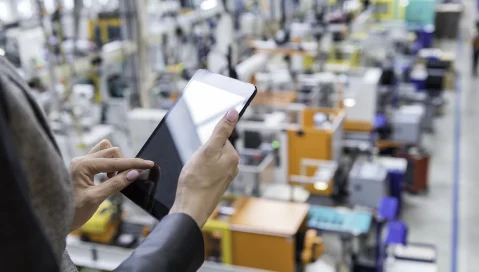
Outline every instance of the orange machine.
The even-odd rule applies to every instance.
[[[344,129],[345,131],[358,132],[371,132],[373,128],[373,125],[369,122],[363,121],[349,120],[345,120],[344,125]]]
[[[309,205],[301,203],[284,202],[253,198],[249,198],[244,203],[241,209],[234,214],[231,221],[233,262],[234,265],[257,268],[272,271],[286,272],[295,271],[296,261],[296,241],[295,237],[298,231],[306,231],[306,222]]]
[[[324,243],[315,230],[307,230],[306,223],[309,208],[309,204],[271,200],[256,198],[238,198],[223,202],[224,206],[215,211],[203,228],[203,235],[205,239],[205,251],[207,259],[219,261],[226,264],[262,269],[269,271],[289,272],[294,271],[297,264],[298,248],[300,248],[301,263],[306,264],[316,260],[324,251]],[[297,240],[298,234],[304,233],[304,243],[301,248],[295,243],[302,241]],[[226,207],[229,214],[219,212]]]
[[[345,117],[344,111],[340,109],[312,108],[305,108],[301,114],[300,129],[290,129],[287,131],[288,157],[288,175],[290,183],[295,185],[298,184],[289,177],[301,175],[301,160],[308,159],[328,161],[337,161],[342,153],[343,126]],[[312,183],[302,184],[311,194],[327,196],[331,196],[333,192],[332,180],[327,187],[318,189]],[[314,120],[316,113],[321,113],[327,116],[328,121],[324,126],[318,127]],[[315,174],[316,170],[309,167],[306,176],[311,177]]]

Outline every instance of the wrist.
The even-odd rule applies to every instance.
[[[173,206],[170,210],[169,214],[180,213],[186,214],[194,220],[200,229],[203,227],[206,222],[207,218],[205,220],[203,216],[202,216],[196,211],[189,209],[185,207],[181,207],[175,202]]]

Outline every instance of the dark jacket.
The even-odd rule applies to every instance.
[[[29,94],[27,85],[5,58],[0,57],[0,174],[0,212],[2,219],[0,226],[0,261],[3,271],[77,271],[66,251],[66,237],[69,233],[74,211],[73,189],[68,171],[64,166],[60,153],[47,123],[38,106]],[[116,271],[196,271],[202,265],[204,257],[203,240],[201,231],[192,218],[185,214],[171,214],[162,220],[146,239]]]

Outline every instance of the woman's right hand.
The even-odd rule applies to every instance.
[[[178,212],[187,214],[193,218],[200,228],[205,224],[208,218],[215,209],[229,185],[238,173],[239,155],[228,139],[232,132],[238,120],[239,116],[237,110],[231,110],[226,115],[217,125],[215,129],[207,143],[197,150],[184,167],[182,171],[179,179],[175,202],[169,214]]]

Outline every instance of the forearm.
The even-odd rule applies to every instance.
[[[131,271],[168,271],[183,272],[198,271],[204,260],[204,246],[203,237],[200,229],[196,223],[189,215],[179,213],[169,215],[162,219],[158,225],[140,246],[134,252],[130,257],[115,270],[116,272]]]

